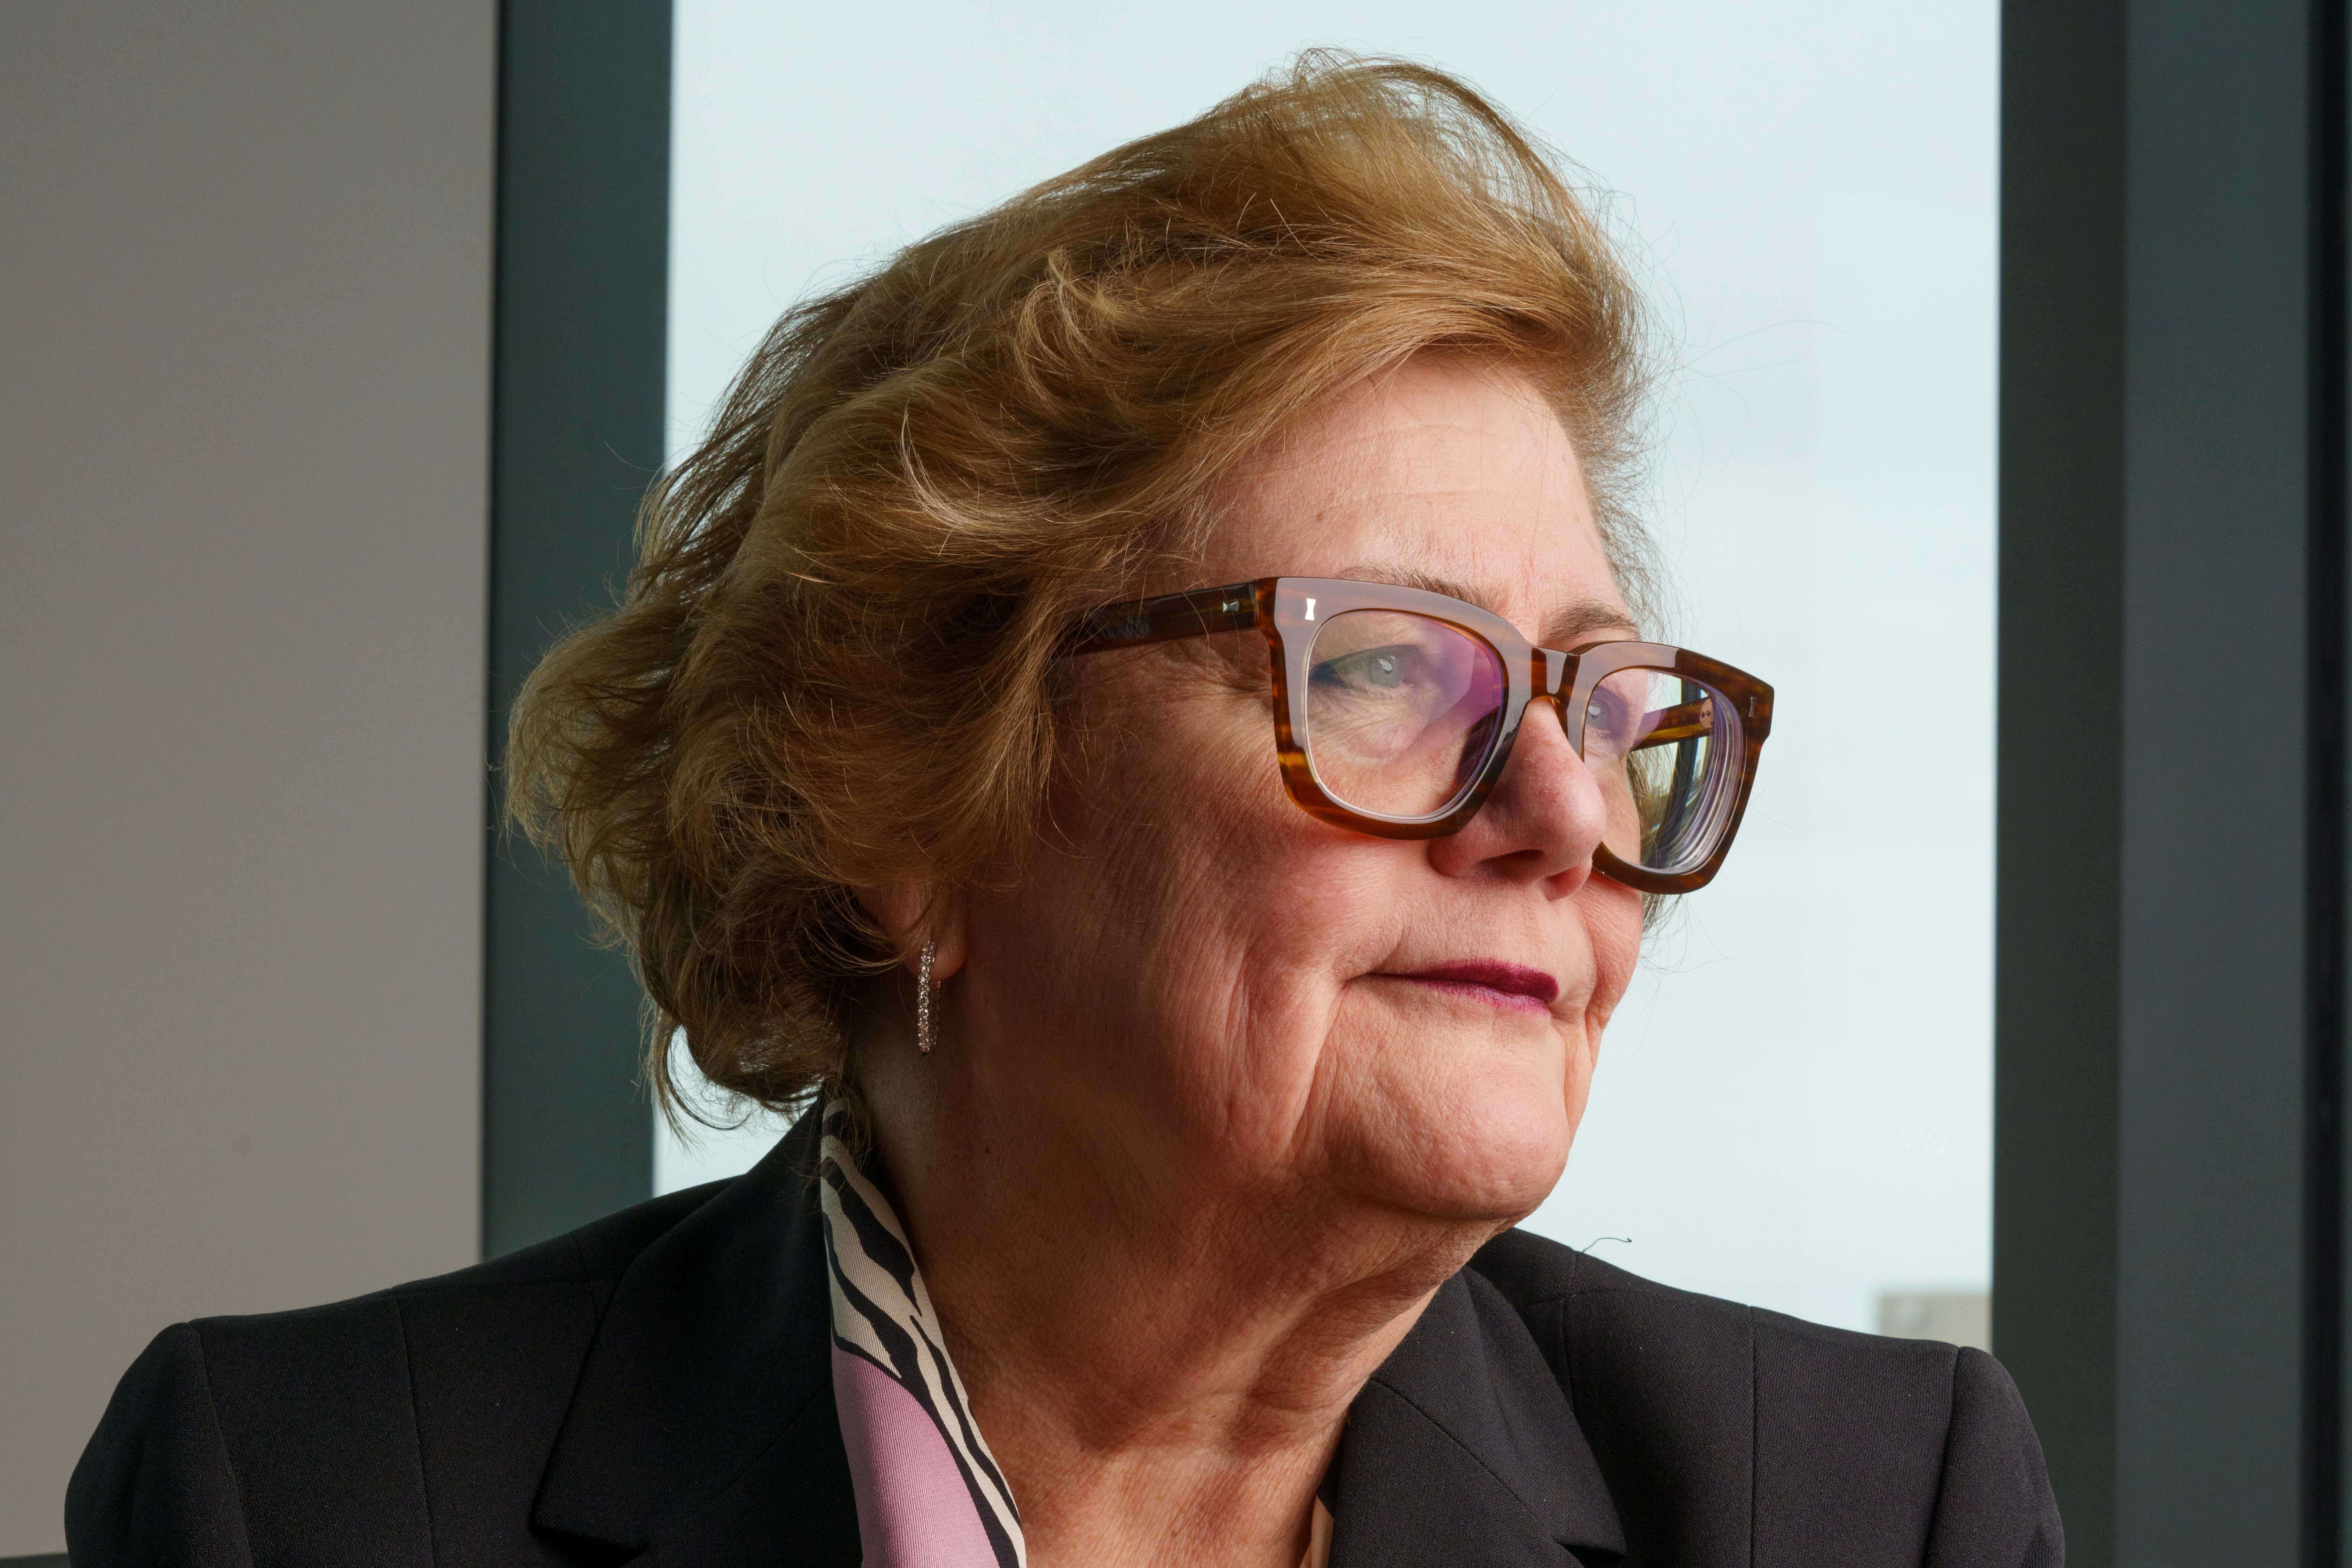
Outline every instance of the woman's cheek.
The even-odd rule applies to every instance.
[[[1639,963],[1643,921],[1640,895],[1596,875],[1577,894],[1593,963],[1593,988],[1583,1013],[1589,1050],[1597,1052],[1601,1036],[1629,987]]]

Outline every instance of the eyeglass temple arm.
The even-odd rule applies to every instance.
[[[1712,732],[1714,725],[1710,699],[1704,698],[1661,710],[1656,714],[1657,723],[1631,749],[1640,750],[1706,736]]]
[[[1087,616],[1073,631],[1063,652],[1074,655],[1254,628],[1257,624],[1257,583],[1246,582],[1108,605]]]

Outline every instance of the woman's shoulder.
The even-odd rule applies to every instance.
[[[244,1386],[268,1384],[267,1377],[239,1375],[276,1365],[299,1364],[301,1397],[315,1400],[322,1391],[319,1380],[350,1360],[398,1343],[412,1363],[432,1362],[442,1346],[415,1344],[419,1327],[441,1320],[467,1325],[477,1333],[501,1319],[523,1321],[545,1316],[550,1302],[579,1298],[598,1304],[638,1256],[728,1184],[720,1182],[641,1203],[543,1242],[453,1272],[401,1283],[345,1300],[268,1313],[212,1317],[177,1324],[159,1334],[125,1381],[151,1363],[169,1364],[190,1354],[202,1357],[209,1384]]]
[[[2053,1564],[2063,1560],[2062,1536],[2037,1437],[2013,1383],[1993,1356],[1976,1349],[1829,1328],[1758,1308],[1661,1285],[1555,1242],[1514,1229],[1479,1251],[1469,1268],[1517,1312],[1559,1380],[1627,1515],[1647,1517],[1674,1531],[1674,1561],[1715,1561],[1729,1543],[1710,1537],[1756,1531],[1749,1547],[1762,1552],[1766,1535],[1851,1527],[1866,1517],[1889,1538],[1937,1542],[1940,1561]],[[1784,1538],[1769,1555],[1804,1543]]]
[[[1496,1238],[1474,1257],[1469,1268],[1500,1293],[1525,1318],[1540,1318],[1574,1325],[1577,1348],[1605,1357],[1613,1349],[1638,1354],[1656,1369],[1686,1364],[1693,1373],[1746,1376],[1761,1345],[1800,1367],[1839,1377],[1866,1377],[1896,1384],[1973,1376],[2007,1377],[1988,1354],[1941,1342],[1894,1338],[1829,1327],[1754,1306],[1661,1284],[1548,1238],[1515,1228]]]
[[[304,1555],[334,1561],[342,1546],[410,1539],[427,1527],[424,1477],[436,1468],[421,1446],[456,1439],[488,1454],[546,1452],[611,1290],[636,1257],[712,1196],[715,1186],[655,1199],[550,1241],[482,1264],[320,1307],[180,1322],[160,1332],[123,1376],[72,1478],[67,1500],[68,1534],[77,1563],[206,1560],[199,1543],[218,1542],[236,1561],[256,1527],[298,1538]],[[185,1548],[155,1557],[166,1542]]]

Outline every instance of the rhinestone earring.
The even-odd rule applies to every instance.
[[[932,971],[936,950],[936,942],[927,941],[921,952],[919,964],[917,1028],[917,1042],[919,1054],[929,1055],[932,1051],[935,1040],[931,1012],[932,1001]]]

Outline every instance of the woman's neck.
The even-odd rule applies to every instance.
[[[1349,1404],[1442,1285],[1496,1226],[1379,1209],[1307,1181],[1234,1182],[1213,1155],[1173,1163],[1091,1128],[1067,1128],[992,1107],[986,1089],[947,1073],[896,1073],[870,1097],[887,1173],[984,1436],[1014,1490],[1033,1565],[1184,1563],[1294,1568],[1305,1549],[1314,1495],[1332,1459]]]

